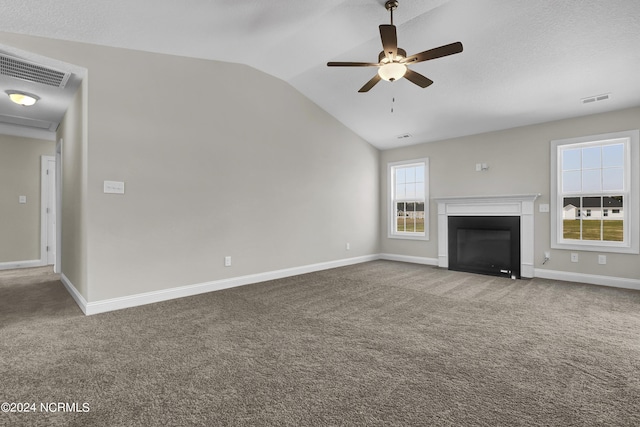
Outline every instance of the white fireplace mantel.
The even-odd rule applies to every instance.
[[[534,273],[534,202],[541,194],[525,194],[523,195],[486,196],[452,197],[434,198],[438,205],[438,263],[440,267],[448,268],[449,263],[448,254],[448,216],[520,216],[521,264],[521,277],[532,278]]]

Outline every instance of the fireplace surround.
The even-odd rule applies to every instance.
[[[445,268],[449,268],[449,217],[471,216],[476,217],[501,217],[511,216],[519,218],[520,226],[520,276],[524,278],[534,277],[534,202],[541,195],[537,194],[525,194],[523,195],[488,196],[454,197],[444,197],[435,199],[438,205],[438,265]]]

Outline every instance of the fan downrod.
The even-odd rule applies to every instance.
[[[385,7],[390,13],[390,22],[392,26],[393,24],[393,10],[395,10],[398,6],[398,1],[396,0],[389,0],[385,2]]]

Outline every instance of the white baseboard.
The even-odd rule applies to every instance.
[[[610,276],[593,275],[550,270],[544,269],[537,269],[532,266],[525,273],[521,273],[523,278],[534,277],[538,277],[547,279],[558,280],[604,286],[629,289],[640,290],[640,279],[619,278]],[[399,255],[383,253],[379,255],[379,259],[397,261],[427,265],[438,266],[439,262],[438,258],[417,257],[413,256]]]
[[[378,259],[411,263],[434,266],[438,266],[438,258],[432,258],[400,255],[383,253],[314,264],[231,278],[161,290],[93,302],[88,302],[64,274],[61,274],[61,280],[66,288],[85,315],[91,315],[185,297],[251,284],[340,267],[377,260]],[[534,269],[534,277],[631,289],[640,290],[640,280],[574,273],[541,269]]]
[[[588,274],[549,270],[545,269],[535,269],[535,277],[549,279],[566,281],[590,284],[629,289],[640,290],[640,280],[636,279],[620,278],[609,276],[594,275]]]
[[[324,270],[371,261],[379,259],[377,254],[321,263],[237,277],[161,290],[93,302],[87,302],[70,283],[65,285],[85,314],[90,315],[128,308],[215,291],[240,286]]]
[[[42,261],[38,259],[39,260],[28,260],[22,261],[6,262],[0,263],[0,270],[5,270],[23,268],[28,268],[44,266],[45,265]]]
[[[383,253],[379,255],[379,259],[404,262],[419,264],[434,266],[438,266],[439,262],[438,258],[432,258],[412,256]]]
[[[77,289],[65,275],[61,273],[61,281],[67,290],[80,308],[86,316],[88,314],[87,310],[88,304],[86,300],[80,293]]]

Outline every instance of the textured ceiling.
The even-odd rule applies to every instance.
[[[0,28],[4,31],[127,48],[247,64],[286,81],[373,145],[383,149],[618,109],[640,105],[640,19],[640,0],[402,0],[394,15],[400,45],[409,55],[456,41],[464,43],[463,53],[410,66],[436,82],[424,90],[403,79],[393,83],[381,82],[365,95],[356,91],[375,74],[375,68],[326,68],[327,61],[351,61],[376,62],[381,47],[378,26],[390,22],[383,0],[331,0],[317,1],[283,0],[206,1],[202,0],[108,1],[67,0],[62,2],[0,0]],[[580,99],[610,92],[608,100],[584,105]],[[408,133],[411,138],[396,138]]]

